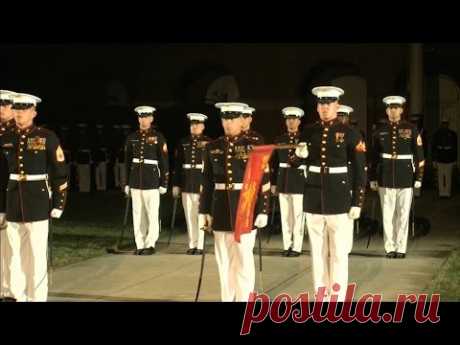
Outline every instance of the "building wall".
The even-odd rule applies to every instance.
[[[241,100],[250,104],[258,110],[253,126],[271,139],[281,131],[283,126],[280,111],[284,106],[295,105],[305,108],[307,121],[312,123],[317,117],[314,100],[309,90],[320,83],[329,83],[334,79],[352,73],[365,79],[367,86],[366,105],[369,125],[384,114],[381,98],[399,90],[398,81],[406,69],[408,50],[407,44],[280,44],[227,43],[221,44],[99,45],[14,46],[9,57],[9,77],[12,81],[11,89],[36,91],[44,99],[41,118],[54,122],[94,121],[99,116],[109,123],[112,119],[110,113],[104,113],[108,85],[114,81],[126,87],[129,106],[133,106],[141,103],[150,103],[158,107],[159,112],[182,120],[189,107],[205,109],[213,116],[219,116],[212,106],[203,107],[207,86],[213,79],[225,74],[233,75],[237,81]],[[125,119],[118,115],[113,117],[118,122],[131,121],[133,114],[128,110]]]
[[[162,46],[158,53],[142,64],[146,70],[141,72],[137,86],[137,93],[140,99],[153,99],[151,102],[173,106],[183,101],[177,97],[177,90],[186,86],[181,84],[184,75],[199,66],[205,71],[207,66],[219,65],[229,73],[235,76],[238,83],[241,100],[254,106],[257,111],[254,127],[267,134],[267,137],[274,137],[281,129],[280,110],[287,105],[296,105],[304,107],[309,121],[316,119],[316,112],[310,90],[312,86],[327,82],[353,71],[366,80],[368,89],[366,99],[369,122],[385,114],[380,99],[389,94],[398,91],[397,81],[405,67],[408,50],[406,45],[400,44],[233,44],[210,45],[175,44]],[[312,71],[319,69],[325,70],[314,75]],[[196,102],[203,102],[205,95],[203,90],[203,97]]]

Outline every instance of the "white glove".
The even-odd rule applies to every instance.
[[[376,181],[370,181],[370,187],[373,191],[377,191],[378,189],[378,182]]]
[[[415,181],[414,186],[415,189],[417,189],[421,188],[422,184],[420,181]]]
[[[360,218],[361,208],[359,207],[351,207],[351,208],[348,214],[349,218],[354,220]]]
[[[63,212],[62,210],[54,208],[53,210],[52,208],[51,214],[50,214],[52,218],[60,218]]]
[[[130,194],[130,188],[127,184],[124,189],[124,194],[125,192],[126,196],[129,196]]]
[[[172,192],[173,198],[178,198],[180,194],[180,187],[176,186],[173,186]]]
[[[266,214],[258,214],[254,223],[254,226],[258,228],[263,228],[267,226],[268,220],[268,215]]]
[[[277,193],[277,187],[276,185],[272,185],[271,187],[271,191],[272,195],[276,195]]]
[[[167,188],[165,188],[160,186],[159,188],[159,192],[161,196],[162,195],[166,193],[167,192]]]
[[[198,217],[198,221],[199,229],[204,231],[208,231],[211,229],[212,223],[212,218],[210,214],[199,214]]]
[[[5,227],[6,229],[6,213],[0,213],[0,230],[4,229]]]
[[[302,142],[298,143],[298,146],[295,151],[295,155],[301,158],[307,158],[309,154],[308,147],[306,142]]]

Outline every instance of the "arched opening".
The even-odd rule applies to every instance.
[[[353,75],[348,75],[337,78],[332,81],[332,84],[341,88],[345,90],[345,93],[341,99],[341,103],[352,107],[354,111],[351,116],[351,117],[357,121],[357,127],[365,133],[367,138],[367,83],[365,79],[359,76]]]
[[[211,82],[206,92],[205,103],[213,105],[218,102],[234,101],[238,100],[240,96],[239,89],[236,79],[233,75],[226,75],[218,78]]]
[[[177,105],[172,116],[176,117],[177,122],[183,124],[178,131],[180,136],[188,134],[188,122],[185,116],[187,112],[202,112],[209,116],[206,122],[206,133],[212,137],[216,137],[222,134],[220,117],[217,110],[214,106],[215,103],[225,101],[238,101],[240,97],[239,88],[237,78],[223,65],[204,62],[187,70],[183,75],[176,87],[176,93]]]
[[[319,118],[316,113],[316,99],[310,92],[313,87],[324,85],[332,85],[340,87],[344,89],[345,93],[340,102],[354,108],[354,112],[352,115],[358,122],[358,126],[367,136],[368,128],[368,121],[367,117],[369,113],[369,107],[367,85],[367,81],[362,75],[358,67],[352,63],[335,60],[323,60],[310,69],[305,78],[300,91],[302,95],[306,95],[304,108],[310,116],[307,116],[305,122],[310,123],[315,121]]]
[[[458,133],[460,129],[460,88],[457,83],[454,79],[446,75],[441,74],[438,78],[439,88],[439,112],[440,118],[437,123],[438,127],[440,119],[445,118],[449,119],[449,128]],[[460,157],[460,153],[459,151],[458,160]]]

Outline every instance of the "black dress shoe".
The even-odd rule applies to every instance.
[[[142,254],[144,250],[145,249],[138,249],[134,251],[134,255],[142,255]]]
[[[142,253],[138,255],[150,255],[155,254],[155,249],[154,247],[151,247],[143,249]]]
[[[203,254],[203,250],[199,249],[196,249],[194,253],[196,255],[202,255]]]
[[[395,258],[396,256],[396,252],[393,251],[386,254],[387,259],[388,258]]]
[[[406,253],[396,253],[395,256],[395,258],[402,259],[404,259],[406,255],[404,254]]]
[[[285,250],[282,252],[282,256],[287,257],[288,257],[291,251],[291,248],[287,249],[289,250]]]
[[[4,297],[3,300],[3,302],[16,302],[16,299],[11,297]]]
[[[186,254],[189,255],[194,255],[196,251],[196,248],[191,248],[187,250]]]
[[[293,250],[287,255],[290,257],[297,257],[301,255],[301,253],[296,251],[293,251]]]

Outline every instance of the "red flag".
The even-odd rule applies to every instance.
[[[264,171],[267,167],[272,153],[276,145],[261,145],[259,146],[254,146],[252,151],[250,152],[244,175],[243,186],[240,194],[236,216],[236,220],[234,232],[235,241],[240,242],[240,235],[246,233],[250,233],[252,229],[254,229],[253,223],[254,211]]]

